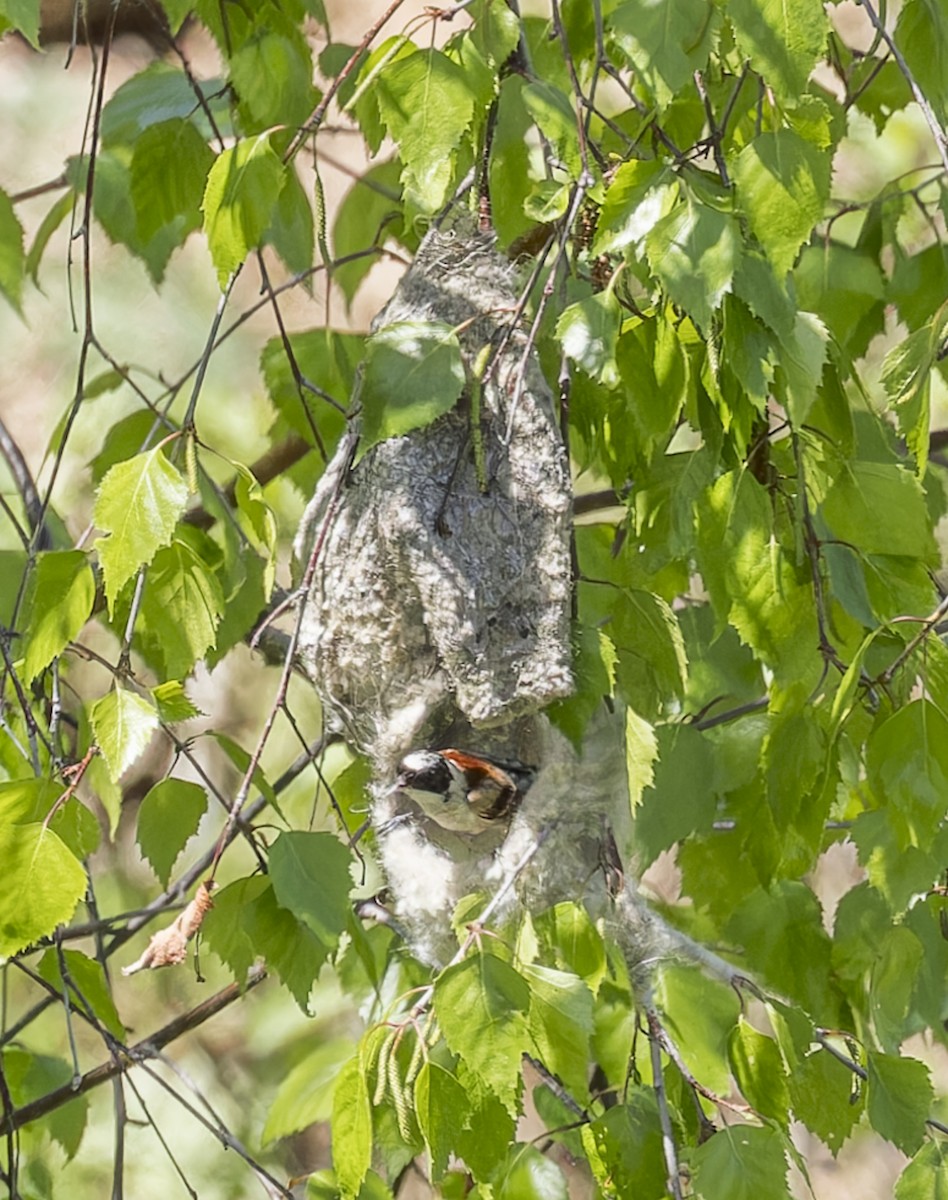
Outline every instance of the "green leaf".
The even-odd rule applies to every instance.
[[[621,323],[621,310],[610,288],[569,306],[561,314],[556,325],[556,334],[566,355],[575,363],[608,387],[616,386],[618,379],[616,349]]]
[[[296,1063],[282,1080],[271,1103],[261,1137],[263,1145],[300,1132],[316,1122],[328,1121],[331,1115],[334,1089],[342,1064],[351,1058],[354,1048],[351,1039],[341,1037],[321,1042],[300,1061]]]
[[[158,710],[160,720],[169,724],[185,721],[197,716],[205,715],[189,698],[181,681],[170,680],[151,689],[151,694]]]
[[[632,1086],[626,1089],[624,1103],[611,1108],[583,1130],[583,1142],[588,1154],[591,1168],[606,1197],[634,1197],[638,1200],[657,1200],[667,1195],[667,1174],[662,1148],[662,1136],[659,1114],[654,1092],[648,1088]]]
[[[496,1200],[570,1200],[565,1176],[557,1165],[532,1145],[515,1145],[510,1148],[507,1162],[500,1172],[498,1180],[493,1189]]]
[[[693,833],[710,831],[716,811],[717,800],[712,787],[714,758],[713,746],[703,734],[688,724],[661,725],[656,731],[658,755],[652,785],[646,789],[636,813],[634,833],[645,866],[656,859],[660,853]]]
[[[672,302],[689,314],[702,332],[709,332],[712,314],[720,305],[725,294],[731,290],[733,275],[741,256],[741,237],[739,227],[734,218],[686,195],[685,200],[654,226],[645,238],[646,254],[650,268]]]
[[[294,273],[307,272],[313,264],[315,231],[312,205],[295,169],[290,167],[287,171],[270,226],[264,235],[264,241],[273,246],[289,270]]]
[[[95,581],[86,554],[80,551],[55,551],[39,555],[30,583],[26,606],[29,615],[23,676],[25,682],[30,682],[56,658],[79,633],[91,614],[95,596]]]
[[[728,1050],[730,1065],[741,1092],[757,1112],[776,1121],[784,1129],[788,1128],[789,1095],[787,1074],[776,1042],[751,1026],[742,1015],[729,1040]]]
[[[678,192],[678,186],[672,174],[657,160],[633,160],[620,164],[612,178],[606,191],[599,217],[593,251],[597,254],[610,253],[638,243],[660,219],[666,216]]]
[[[94,521],[106,535],[95,541],[103,574],[110,615],[114,613],[115,601],[123,586],[141,567],[151,561],[160,547],[170,542],[177,522],[184,510],[188,496],[187,484],[158,447],[110,468],[99,487],[94,510]]]
[[[333,282],[339,286],[350,305],[359,286],[379,257],[376,253],[361,253],[375,246],[383,246],[389,237],[398,237],[402,226],[401,191],[400,181],[402,166],[396,158],[376,165],[356,179],[348,192],[336,207],[332,230],[332,246],[338,263],[332,271]],[[348,262],[338,261],[357,254],[362,255]]]
[[[812,649],[818,642],[812,592],[774,536],[772,506],[767,493],[748,472],[730,472],[717,480],[698,506],[698,562],[718,620],[727,620],[764,663],[787,677],[804,678],[814,669]]]
[[[615,9],[611,21],[614,36],[635,67],[637,75],[656,102],[660,111],[692,81],[694,73],[706,66],[717,22],[715,8],[706,0],[669,0],[658,5],[644,0],[627,0]]]
[[[270,225],[285,178],[285,169],[270,143],[271,130],[253,137],[242,139],[221,154],[210,169],[202,204],[205,232],[222,291],[234,271],[243,264],[250,250],[261,245],[266,231]]]
[[[157,61],[135,74],[118,88],[103,108],[101,128],[103,145],[109,148],[124,144],[131,145],[144,130],[153,125],[174,119],[186,120],[193,117],[201,133],[210,138],[211,131],[203,112],[203,103],[208,105],[219,125],[223,122],[223,132],[227,131],[228,102],[219,78],[192,83],[184,71],[163,61]]]
[[[164,664],[166,674],[176,679],[188,675],[196,664],[215,643],[217,628],[225,608],[225,601],[216,575],[189,541],[175,535],[170,546],[158,550],[148,570],[141,602],[141,627],[138,631],[146,648],[154,648],[154,657]]]
[[[23,229],[15,213],[12,202],[6,192],[0,189],[0,290],[17,312],[21,312],[22,288],[26,265],[23,241]]]
[[[818,1049],[807,1054],[793,1065],[789,1074],[790,1095],[795,1118],[803,1122],[809,1130],[822,1140],[835,1156],[857,1125],[864,1109],[864,1088],[854,1092],[855,1078],[849,1070],[826,1050]]]
[[[829,197],[831,161],[825,150],[812,144],[792,130],[786,128],[757,136],[740,153],[733,164],[734,177],[738,188],[738,203],[746,214],[752,231],[758,239],[772,262],[778,279],[782,278],[791,267],[801,246],[808,240],[815,225],[822,217]]]
[[[16,824],[0,818],[0,862],[4,863],[0,877],[0,956],[15,955],[40,938],[51,934],[57,926],[69,920],[86,892],[87,880],[83,867],[55,833],[41,823]]]
[[[435,984],[434,1009],[449,1048],[463,1060],[476,1079],[500,1099],[509,1113],[514,1114],[519,1087],[521,1057],[530,1045],[525,1019],[530,1005],[530,990],[525,980],[514,969],[492,954],[478,953],[443,971]]]
[[[617,691],[641,713],[651,717],[656,711],[656,699],[665,700],[671,697],[682,697],[687,670],[684,643],[676,617],[669,605],[661,597],[643,590],[622,591],[612,623],[607,627],[614,640],[617,652],[616,681]]]
[[[346,927],[350,909],[349,895],[351,880],[349,874],[350,852],[337,838],[327,833],[297,831],[281,833],[270,850],[269,869],[277,901],[307,926],[328,954],[337,946],[340,935]]]
[[[341,1069],[337,1080],[333,1099],[332,1130],[332,1149],[336,1175],[344,1197],[357,1197],[370,1165],[372,1148],[372,1117],[366,1080],[358,1054]]]
[[[24,269],[35,285],[39,287],[39,269],[43,254],[53,234],[63,221],[73,210],[75,203],[75,196],[72,190],[67,190],[53,205],[45,215],[37,230],[25,260]]]
[[[432,49],[413,53],[388,63],[381,71],[377,85],[377,98],[380,117],[398,148],[403,165],[402,179],[406,200],[421,213],[433,213],[443,205],[453,181],[457,149],[475,114],[475,100],[464,71],[439,50]]]
[[[948,1147],[941,1141],[933,1140],[925,1144],[906,1167],[895,1183],[894,1200],[948,1200]]]
[[[827,491],[820,512],[835,538],[859,547],[862,553],[921,558],[927,562],[937,562],[937,554],[922,490],[916,477],[902,467],[885,463],[855,462],[845,466]]]
[[[908,1155],[916,1153],[924,1141],[926,1129],[925,1122],[930,1113],[933,1100],[933,1091],[928,1067],[918,1060],[869,1050],[867,1054],[867,1108],[870,1124],[882,1136]]]
[[[528,83],[522,90],[522,98],[524,106],[544,136],[551,144],[559,162],[563,164],[571,178],[578,177],[581,167],[576,115],[571,100],[553,84],[541,80]]]
[[[944,126],[948,114],[948,14],[939,0],[907,0],[900,11],[895,31],[896,44],[901,49],[912,76]]]
[[[787,1185],[787,1164],[782,1136],[773,1128],[756,1128],[746,1125],[727,1125],[692,1153],[691,1162],[695,1197],[701,1200],[758,1200],[765,1196],[770,1200],[790,1200],[791,1194]]]
[[[215,160],[214,153],[192,123],[179,117],[146,127],[135,140],[129,171],[131,196],[136,216],[138,234],[145,241],[150,240],[165,226],[180,217],[184,218],[184,235],[201,226],[200,207],[208,174]]]
[[[426,426],[439,416],[453,409],[464,387],[465,375],[458,339],[453,329],[442,322],[404,321],[385,326],[368,339],[361,395],[364,417],[363,447],[368,448],[380,441]]]
[[[928,460],[931,402],[931,380],[933,368],[941,356],[946,320],[944,306],[936,315],[922,327],[911,332],[891,349],[884,359],[882,370],[882,380],[891,404],[895,409],[899,427],[915,459],[919,477],[924,476]]]
[[[804,249],[793,275],[801,309],[816,313],[826,325],[838,344],[853,358],[863,355],[871,339],[884,329],[884,279],[876,257],[830,241],[822,246],[813,245]]]
[[[523,92],[526,84],[522,77],[512,73],[501,80],[488,171],[492,220],[502,244],[509,245],[530,228],[530,221],[524,211],[524,204],[534,182],[530,172],[530,154],[526,139],[532,124],[523,100]]]
[[[256,19],[250,37],[229,56],[230,80],[239,95],[243,132],[254,133],[275,125],[301,126],[314,109],[318,95],[312,81],[313,65],[311,50],[300,28],[275,7],[269,7]]]
[[[37,51],[41,49],[39,39],[41,14],[39,0],[0,0],[0,34],[9,29],[17,29],[32,46]]]
[[[138,814],[137,841],[144,857],[148,859],[163,886],[167,887],[173,866],[188,840],[196,833],[201,819],[207,809],[207,799],[204,789],[196,783],[173,778],[161,781],[151,788],[142,801]]]
[[[661,968],[656,989],[656,1002],[661,1011],[689,1069],[708,1087],[717,1092],[726,1091],[729,1085],[727,1058],[727,1045],[738,1016],[740,1003],[733,991],[721,985],[710,983],[698,968],[669,963]]]
[[[89,715],[96,741],[106,761],[111,779],[116,782],[144,751],[158,727],[158,715],[154,705],[134,692],[116,687],[91,706]]]
[[[835,1026],[838,1015],[836,998],[831,991],[830,975],[831,945],[822,923],[822,911],[818,900],[809,888],[797,881],[782,880],[766,891],[759,889],[742,902],[728,926],[728,935],[748,953],[750,965],[782,993],[796,1000],[822,1025]]]
[[[72,986],[69,991],[69,1002],[71,1007],[77,1008],[102,1024],[117,1040],[124,1041],[126,1037],[126,1030],[118,1014],[102,964],[79,951],[64,949],[62,955],[66,975]],[[42,957],[36,967],[37,973],[63,995],[66,987],[61,968],[60,954],[51,947]]]
[[[521,970],[530,987],[530,1004],[528,1027],[536,1043],[541,1061],[559,1079],[563,1082],[577,1100],[583,1103],[588,1093],[589,1040],[593,1026],[593,1006],[592,995],[585,983],[575,975],[536,964],[526,964]]]
[[[596,993],[606,974],[606,953],[603,938],[584,907],[572,902],[562,902],[536,916],[533,921],[537,934],[547,942],[553,950],[557,964],[585,981],[590,990]]]
[[[16,1047],[6,1047],[2,1053],[2,1067],[14,1105],[23,1106],[73,1082],[74,1077],[74,1064],[48,1055],[28,1053]],[[89,1103],[85,1096],[74,1098],[45,1117],[43,1126],[50,1137],[62,1147],[67,1160],[71,1160],[78,1151],[87,1122]],[[30,1180],[31,1166],[28,1153],[21,1152],[21,1171],[25,1180]],[[34,1193],[31,1185],[29,1194],[51,1195],[51,1178],[47,1176],[38,1193]],[[28,1133],[21,1136],[21,1145],[31,1147]]]
[[[455,1150],[457,1131],[463,1128],[469,1118],[471,1106],[467,1093],[452,1073],[429,1059],[422,1067],[414,1086],[415,1111],[431,1160],[431,1176],[435,1182],[443,1176],[450,1156]]]
[[[799,429],[806,423],[811,409],[817,398],[828,350],[828,333],[821,320],[812,313],[796,312],[792,334],[782,340],[782,354],[778,360],[777,381],[777,394],[785,403],[795,428]]]
[[[750,59],[751,67],[763,76],[781,102],[788,106],[796,105],[805,94],[808,79],[823,51],[827,38],[829,24],[821,0],[728,0],[727,13],[734,27],[737,42],[743,55]]]

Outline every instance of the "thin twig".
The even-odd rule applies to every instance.
[[[655,1093],[662,1133],[662,1145],[666,1168],[667,1186],[675,1200],[683,1200],[680,1169],[668,1101],[662,1071],[660,1034],[661,1028],[655,1009],[647,1008],[646,1015],[648,1024],[653,1088]]]
[[[266,970],[258,965],[251,968],[244,984],[233,983],[194,1008],[174,1019],[148,1037],[129,1048],[126,1056],[109,1060],[86,1072],[76,1084],[70,1082],[6,1114],[0,1122],[0,1137],[40,1118],[136,1065],[156,1056],[163,1047],[196,1028],[231,1004],[266,978]]]

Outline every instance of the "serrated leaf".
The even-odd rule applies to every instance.
[[[327,833],[297,831],[281,833],[270,850],[269,869],[277,901],[307,926],[328,953],[336,947],[340,935],[346,926],[350,909],[349,895],[351,880],[349,875],[350,853],[338,839]]]
[[[899,427],[915,459],[919,477],[924,476],[928,460],[930,424],[932,371],[941,354],[945,330],[945,314],[943,308],[922,327],[911,332],[887,353],[882,365],[882,380],[891,404],[895,407]]]
[[[521,970],[530,987],[530,1004],[528,1027],[535,1041],[541,1061],[559,1079],[563,1082],[577,1100],[584,1102],[588,1093],[589,1040],[593,1027],[593,1004],[592,995],[585,983],[573,974],[537,964],[525,964]]]
[[[377,98],[380,117],[397,146],[403,165],[402,180],[407,201],[422,213],[433,213],[441,207],[447,197],[454,175],[456,151],[475,114],[475,100],[464,71],[438,49],[412,52],[389,63],[381,70],[377,86]]]
[[[537,934],[547,942],[554,952],[557,965],[571,972],[585,981],[591,991],[596,992],[605,976],[607,967],[605,945],[601,934],[581,905],[569,901],[558,904],[533,918]]]
[[[358,1054],[343,1067],[337,1080],[333,1101],[332,1130],[332,1147],[337,1180],[345,1197],[357,1197],[370,1165],[372,1146],[372,1119],[367,1084]]]
[[[184,220],[185,235],[201,226],[200,206],[209,171],[215,160],[215,155],[191,121],[175,118],[168,121],[150,125],[136,138],[129,168],[131,198],[134,205],[139,236],[147,242],[164,227],[180,217]]]
[[[655,749],[657,757],[652,780],[645,790],[635,815],[634,835],[644,864],[651,862],[663,851],[692,834],[710,830],[718,802],[713,789],[714,747],[701,732],[686,724],[661,725],[655,732]]]
[[[321,1043],[296,1064],[282,1080],[271,1103],[261,1137],[263,1144],[298,1133],[314,1123],[328,1120],[331,1115],[334,1089],[341,1065],[351,1058],[354,1048],[350,1038],[335,1038]]]
[[[562,312],[556,324],[556,336],[560,342],[564,353],[575,363],[608,387],[614,387],[618,381],[616,350],[621,323],[621,312],[613,292],[609,289],[571,305]]]
[[[538,79],[523,86],[522,97],[525,108],[541,131],[554,148],[558,161],[564,165],[570,177],[577,178],[581,168],[576,116],[570,98],[553,84]]]
[[[809,1130],[822,1140],[835,1156],[857,1125],[864,1109],[864,1089],[854,1090],[854,1075],[827,1051],[820,1049],[807,1054],[794,1064],[789,1074],[790,1095],[795,1118],[803,1122]]]
[[[39,1099],[53,1091],[70,1084],[74,1078],[74,1063],[42,1054],[30,1053],[16,1046],[6,1046],[2,1053],[2,1066],[14,1105],[20,1106]],[[62,1147],[67,1160],[71,1160],[78,1151],[86,1125],[89,1105],[87,1097],[81,1096],[73,1099],[46,1116],[44,1123],[49,1136]],[[30,1192],[34,1194],[32,1184],[36,1176],[31,1177],[29,1158],[25,1156],[23,1177],[30,1180]],[[38,1194],[50,1195],[48,1186],[42,1187],[43,1175],[39,1177],[41,1190]]]
[[[527,1031],[526,1018],[530,1003],[530,989],[523,977],[493,954],[475,954],[442,972],[435,985],[434,1009],[449,1048],[461,1057],[476,1079],[500,1100],[511,1114],[515,1112],[520,1073],[521,1056],[531,1044]]]
[[[207,807],[207,799],[204,789],[194,782],[170,778],[161,781],[151,788],[144,798],[139,809],[137,827],[137,841],[144,857],[148,859],[163,886],[167,886],[175,862],[187,842],[196,832]]]
[[[4,863],[0,877],[0,956],[9,956],[17,953],[40,938],[51,934],[57,926],[69,920],[86,891],[87,882],[84,868],[55,833],[41,823],[17,824],[0,819],[0,862]]]
[[[799,429],[807,420],[811,408],[816,401],[827,355],[829,338],[826,328],[814,313],[796,312],[792,334],[782,339],[782,352],[778,361],[777,383],[779,396],[785,403],[794,426]]]
[[[80,551],[54,551],[39,555],[31,580],[26,607],[29,616],[23,676],[25,682],[30,682],[56,658],[79,633],[91,614],[95,596],[95,581],[86,554]]]
[[[656,160],[634,160],[620,164],[607,189],[599,216],[593,252],[599,254],[613,252],[638,242],[667,214],[678,193],[678,185],[669,171]]]
[[[918,1060],[869,1050],[867,1054],[867,1109],[870,1123],[877,1133],[909,1155],[916,1153],[924,1141],[926,1129],[925,1122],[930,1112],[933,1100],[933,1091],[928,1067]]]
[[[789,1095],[787,1074],[776,1042],[758,1031],[744,1019],[743,1014],[729,1040],[728,1053],[732,1071],[742,1093],[757,1112],[778,1122],[785,1130],[788,1126]]]
[[[12,202],[6,192],[0,189],[0,290],[17,312],[21,312],[22,289],[26,266],[23,229],[15,213]]]
[[[783,1140],[778,1132],[771,1128],[754,1128],[747,1125],[725,1125],[721,1130],[694,1151],[691,1160],[695,1197],[701,1200],[758,1200],[765,1196],[770,1200],[790,1200],[791,1194],[787,1185],[787,1164]]]
[[[114,613],[115,599],[127,581],[144,565],[150,562],[160,547],[171,541],[175,526],[188,500],[187,484],[159,447],[152,450],[112,467],[104,477],[98,491],[94,511],[95,524],[107,535],[96,540],[110,614]]]
[[[96,742],[107,764],[111,779],[116,782],[138,758],[147,746],[158,727],[158,713],[154,706],[136,693],[120,688],[115,688],[91,706],[89,715]]]
[[[315,229],[312,204],[294,168],[290,167],[287,171],[270,224],[264,235],[265,243],[272,245],[289,270],[295,274],[301,274],[309,270],[313,265]]]
[[[64,949],[61,951],[67,977],[73,986],[69,991],[69,1002],[100,1022],[118,1040],[125,1041],[126,1031],[117,1011],[102,964],[79,951]],[[52,947],[42,956],[36,968],[38,974],[64,995],[66,986],[60,966],[60,954]]]
[[[363,446],[367,448],[381,441],[428,425],[439,416],[453,409],[464,387],[465,375],[458,339],[453,329],[442,322],[404,321],[385,326],[368,339],[361,395],[364,417]]]
[[[695,71],[705,68],[717,22],[714,7],[706,0],[671,0],[658,4],[643,0],[626,0],[614,10],[611,19],[613,34],[661,111],[691,81]]]
[[[801,246],[808,240],[815,225],[822,217],[829,197],[831,161],[824,150],[812,144],[792,130],[787,128],[761,134],[752,140],[736,158],[733,168],[740,207],[747,216],[752,231],[758,239],[772,262],[778,279],[782,278],[791,267]]]
[[[698,968],[669,964],[662,967],[656,990],[656,1002],[663,1014],[689,1069],[709,1087],[716,1091],[724,1091],[729,1085],[727,1062],[727,1042],[738,1016],[740,1005],[736,995],[729,989],[719,984],[711,984]]]
[[[933,1141],[924,1145],[907,1166],[895,1183],[894,1200],[948,1200],[948,1148],[943,1141]]]
[[[840,473],[827,492],[820,511],[835,538],[857,546],[863,554],[895,555],[937,561],[937,554],[922,490],[915,476],[900,466],[886,463],[854,462]]]
[[[943,124],[948,116],[948,15],[939,0],[907,0],[900,10],[895,30],[895,39],[904,56],[913,80],[917,83],[927,101],[932,105]]]
[[[132,143],[149,126],[174,119],[194,118],[201,133],[210,136],[210,127],[204,128],[203,103],[209,106],[219,126],[224,120],[223,131],[227,130],[228,101],[220,78],[192,82],[183,70],[158,60],[135,74],[118,88],[103,108],[101,127],[103,145],[107,147]]]
[[[470,1116],[471,1104],[466,1092],[453,1074],[438,1064],[429,1060],[422,1067],[414,1086],[415,1111],[431,1160],[432,1179],[436,1181],[443,1176],[450,1156],[454,1151],[457,1131],[463,1128]]]
[[[249,37],[229,56],[230,79],[239,96],[244,132],[255,132],[279,124],[301,126],[315,106],[318,94],[313,84],[313,63],[309,45],[297,24],[274,6],[262,9]]]
[[[689,196],[654,226],[645,238],[645,249],[650,268],[672,302],[688,313],[703,332],[709,331],[712,314],[720,305],[724,295],[730,291],[734,272],[741,258],[741,238],[738,224],[732,217]]]
[[[590,1166],[606,1197],[639,1197],[643,1200],[655,1200],[666,1195],[667,1175],[662,1148],[661,1124],[654,1091],[643,1087],[631,1086],[624,1090],[624,1102],[609,1109],[583,1131],[583,1142],[589,1155]]]
[[[266,231],[270,225],[285,178],[285,167],[270,144],[271,130],[250,138],[242,139],[218,156],[208,175],[202,205],[205,232],[222,291],[232,274],[245,260],[250,250],[261,245]]]
[[[821,0],[728,0],[727,13],[733,25],[738,44],[744,56],[750,59],[751,68],[761,74],[783,103],[792,106],[804,95],[808,79],[823,51],[829,30],[829,24]]]
[[[176,680],[170,680],[151,689],[152,697],[157,707],[160,720],[170,724],[191,719],[193,717],[205,715],[191,700],[186,693],[183,684]]]
[[[139,631],[145,647],[155,644],[159,663],[163,662],[166,674],[179,679],[189,674],[196,664],[215,643],[217,628],[225,608],[224,598],[215,573],[190,543],[176,536],[170,545],[157,550],[147,573],[141,604],[141,627]]]
[[[334,266],[332,276],[350,304],[360,284],[375,263],[377,256],[372,253],[361,253],[374,244],[383,245],[389,236],[397,237],[402,224],[401,193],[400,182],[402,167],[397,158],[376,165],[356,179],[344,198],[335,206],[332,230],[332,244],[337,261],[359,254],[350,262],[340,261]]]

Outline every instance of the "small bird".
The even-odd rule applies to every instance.
[[[493,822],[509,821],[533,781],[534,772],[520,763],[510,763],[452,748],[437,750],[419,750],[411,752],[401,760],[397,779],[392,789],[409,797],[429,817],[443,828],[456,832],[471,834],[481,833]]]

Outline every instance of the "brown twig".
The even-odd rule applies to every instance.
[[[70,1082],[4,1115],[0,1122],[0,1136],[4,1136],[40,1118],[136,1065],[156,1056],[161,1049],[202,1024],[235,1001],[266,978],[266,970],[260,965],[252,967],[244,984],[233,983],[186,1013],[177,1017],[148,1037],[129,1048],[127,1054],[109,1060],[83,1074],[76,1083]]]

